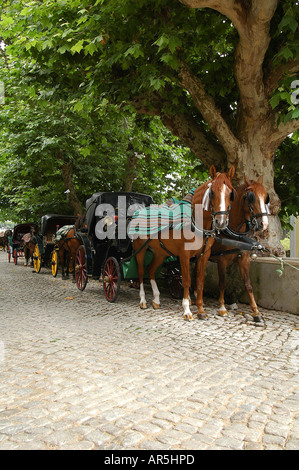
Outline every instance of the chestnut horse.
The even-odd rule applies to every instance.
[[[241,185],[236,191],[236,197],[232,205],[230,213],[230,227],[235,231],[251,235],[256,231],[263,231],[267,229],[268,225],[268,215],[270,212],[268,207],[269,201],[269,196],[263,184],[263,175],[257,181],[249,180],[245,175],[245,184]],[[248,295],[253,318],[257,322],[262,321],[262,316],[258,309],[254,296],[250,278],[250,256],[248,251],[239,252],[216,242],[212,248],[210,261],[214,261],[218,263],[219,286],[220,295],[219,296],[219,315],[223,316],[227,315],[224,299],[226,270],[227,266],[236,261],[237,261],[240,273]]]
[[[85,220],[79,214],[75,224],[58,242],[57,245],[59,252],[59,257],[62,273],[62,279],[68,279],[69,277],[70,268],[72,268],[73,276],[73,280],[75,280],[75,259],[76,253],[79,247],[83,242],[77,237],[76,232],[79,228],[85,227]]]
[[[30,233],[24,235],[23,239],[24,243],[23,249],[25,261],[24,262],[24,266],[29,266],[29,261],[31,257],[31,261],[30,266],[33,266],[33,255],[34,251],[37,241],[34,228],[32,227],[30,231]]]
[[[206,266],[214,240],[212,234],[227,227],[229,210],[234,193],[231,181],[236,170],[232,166],[227,173],[217,173],[214,164],[210,169],[211,180],[204,183],[195,190],[192,201],[192,219],[196,214],[197,205],[204,203],[204,208],[209,210],[203,210],[203,218],[202,227],[197,227],[195,223],[190,229],[178,230],[169,229],[168,238],[163,239],[163,244],[157,233],[154,237],[145,235],[134,239],[133,246],[136,256],[140,286],[140,308],[147,308],[143,283],[144,273],[144,257],[148,245],[155,256],[148,267],[148,273],[154,296],[152,304],[154,308],[160,308],[160,295],[155,278],[155,274],[158,268],[170,254],[179,257],[180,262],[184,294],[182,303],[184,319],[193,321],[193,316],[190,310],[189,297],[189,290],[191,282],[190,271],[190,259],[194,256],[198,257],[197,268],[197,290],[196,303],[198,310],[197,317],[204,320],[207,316],[203,307],[203,290],[205,270]]]

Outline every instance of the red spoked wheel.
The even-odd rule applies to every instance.
[[[16,266],[18,262],[18,253],[16,247],[13,251],[13,255],[14,263]]]
[[[77,286],[80,291],[84,290],[87,284],[88,278],[87,270],[86,257],[86,251],[84,245],[80,245],[78,249],[77,250],[75,260],[75,277]]]
[[[104,291],[106,298],[109,302],[115,302],[119,294],[121,279],[120,267],[118,261],[113,257],[111,257],[106,260],[103,271],[103,285]]]

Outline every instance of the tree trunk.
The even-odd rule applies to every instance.
[[[237,187],[244,182],[244,174],[250,179],[256,180],[263,174],[263,183],[270,197],[270,206],[271,214],[269,217],[269,225],[266,231],[262,233],[258,233],[258,238],[265,247],[269,249],[271,253],[277,256],[283,256],[285,253],[284,249],[280,242],[281,232],[281,224],[278,215],[280,208],[280,201],[274,187],[274,156],[269,156],[267,153],[263,152],[258,144],[257,140],[254,140],[253,145],[242,145],[236,156],[236,172],[234,182],[235,187]],[[267,257],[267,252],[263,254]]]
[[[133,183],[137,175],[136,168],[136,166],[139,156],[134,150],[132,145],[130,141],[127,149],[126,168],[126,172],[124,181],[123,186],[123,191],[127,192],[131,192]]]
[[[73,169],[72,164],[70,161],[62,164],[62,176],[65,188],[69,191],[69,201],[76,215],[82,215],[83,213],[83,208],[76,193],[75,187],[73,181]]]

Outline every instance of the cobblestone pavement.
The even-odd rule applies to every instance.
[[[171,299],[167,291],[162,291],[162,308],[157,311],[151,308],[140,310],[138,304],[138,292],[123,281],[119,298],[115,304],[108,304],[98,282],[91,280],[82,294],[71,281],[62,281],[60,274],[55,280],[45,267],[38,275],[29,267],[8,263],[6,253],[0,252],[0,449],[18,449],[184,450],[188,451],[205,449],[290,450],[299,449],[298,423],[298,348],[299,316],[282,312],[263,310],[265,321],[261,326],[248,320],[249,307],[241,305],[224,319],[217,316],[215,300],[206,300],[209,320],[188,322],[183,320],[180,302]],[[150,300],[150,285],[146,289]]]

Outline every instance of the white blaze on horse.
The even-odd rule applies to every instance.
[[[155,278],[156,271],[168,256],[172,255],[178,257],[180,262],[184,294],[182,302],[184,319],[193,320],[193,316],[190,309],[189,290],[191,284],[190,269],[190,259],[198,256],[197,269],[196,303],[198,310],[198,318],[203,319],[207,317],[203,307],[203,292],[205,269],[214,240],[212,234],[227,228],[229,210],[234,196],[234,191],[231,181],[235,172],[234,166],[226,173],[217,173],[214,165],[210,169],[211,180],[198,187],[194,192],[191,203],[191,214],[192,222],[189,227],[179,228],[168,227],[167,236],[162,237],[161,232],[151,235],[134,233],[133,246],[136,256],[140,286],[140,308],[147,308],[143,281],[144,277],[144,258],[146,250],[149,246],[154,256],[147,269],[154,296],[153,303],[154,308],[160,308],[160,293]],[[199,205],[203,205],[202,223],[199,227],[197,223],[197,209]]]

